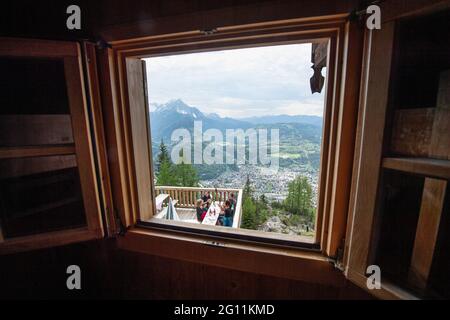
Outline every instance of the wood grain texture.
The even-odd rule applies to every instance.
[[[154,212],[154,202],[152,197],[153,193],[151,170],[150,146],[149,133],[148,131],[149,127],[148,111],[146,98],[145,75],[145,63],[143,60],[130,58],[126,60],[126,68],[127,74],[126,79],[128,87],[128,110],[131,120],[131,125],[134,161],[135,177],[137,186],[138,206],[138,211],[140,219],[145,220],[151,218]]]
[[[429,156],[430,145],[436,109],[434,108],[422,108],[420,109],[408,109],[398,110],[395,112],[391,142],[390,151],[395,154],[408,156],[425,157]]]
[[[127,182],[128,176],[126,172],[125,156],[124,152],[123,131],[121,124],[122,118],[119,105],[120,99],[117,85],[116,64],[114,53],[112,49],[107,48],[99,51],[98,56],[98,61],[100,81],[100,91],[102,103],[102,110],[104,118],[105,139],[108,155],[108,161],[110,172],[111,184],[113,197],[112,197],[114,208],[114,215],[119,217],[125,226],[129,226],[131,223],[129,219],[131,215],[131,208]]]
[[[147,14],[146,18],[141,18],[140,21],[133,21],[129,19],[120,24],[110,24],[99,32],[106,41],[120,41],[129,39],[155,35],[180,33],[193,30],[209,30],[213,28],[233,26],[247,24],[256,24],[271,21],[294,19],[300,19],[307,22],[312,19],[322,18],[323,20],[334,18],[343,14],[347,14],[357,7],[357,1],[352,0],[344,2],[340,1],[331,6],[327,5],[326,0],[308,0],[300,2],[291,0],[289,1],[266,1],[256,4],[240,4],[223,8],[211,9],[204,8],[190,12],[185,12],[175,16],[157,17]],[[141,11],[146,8],[140,8]]]
[[[0,178],[4,179],[7,178],[19,177],[21,176],[53,171],[58,170],[77,167],[77,161],[75,155],[57,155],[59,156],[43,157],[27,158],[9,159],[0,161]]]
[[[410,266],[409,279],[412,284],[417,287],[422,289],[426,287],[433,260],[442,212],[446,193],[447,181],[443,180],[427,178],[425,180],[418,224],[415,237],[413,253]]]
[[[116,247],[114,240],[93,241],[0,257],[0,278],[2,282],[0,289],[0,299],[147,299],[170,300],[209,299],[232,300],[242,299],[253,300],[261,299],[265,300],[332,299],[371,299],[370,295],[348,281],[340,274],[343,284],[338,286],[316,284],[310,281],[301,281],[246,272],[157,256],[123,250]],[[65,284],[67,279],[66,268],[76,260],[82,270],[82,290],[67,290]]]
[[[28,147],[4,148],[0,149],[0,159],[20,158],[35,157],[49,156],[60,155],[64,155],[75,154],[75,149],[74,145],[68,145],[64,146],[44,146]]]
[[[339,111],[337,107],[325,108],[324,115],[324,125],[321,152],[321,161],[318,199],[323,202],[318,204],[318,215],[321,215],[322,222],[320,234],[320,241],[324,254],[326,254],[326,244],[328,240],[330,228],[329,223],[329,218],[331,202],[332,187],[335,153],[333,152],[336,147],[336,134]],[[335,47],[329,57],[330,66],[334,66],[335,71],[332,75],[328,73],[329,82],[326,89],[326,106],[337,106],[339,100],[341,79],[343,47],[343,30],[340,30],[340,33],[334,37],[334,44],[331,40]]]
[[[73,136],[70,115],[0,115],[0,146],[21,146],[40,145],[63,144],[73,143]]]
[[[336,256],[337,251],[345,236],[347,219],[348,205],[350,193],[352,168],[353,164],[355,135],[358,109],[360,81],[361,75],[363,33],[356,22],[351,23],[349,22],[346,26],[344,61],[342,85],[342,96],[339,106],[339,117],[337,133],[335,166],[329,220],[329,236],[326,243],[326,254],[329,256]]]
[[[389,84],[394,36],[394,23],[385,23],[380,31],[366,31],[366,43],[365,58],[361,92],[360,109],[361,116],[358,122],[358,133],[353,171],[354,179],[352,185],[352,190],[350,200],[350,216],[352,220],[348,222],[351,226],[347,235],[346,244],[347,252],[346,256],[347,274],[349,269],[358,274],[365,276],[369,253],[371,246],[372,229],[375,212],[382,153],[382,148],[389,88]]]
[[[440,77],[437,100],[436,111],[433,125],[431,142],[430,147],[430,157],[450,160],[450,69],[441,73]]]
[[[383,168],[396,170],[408,173],[423,175],[425,176],[446,179],[450,179],[450,161],[446,160],[435,159],[425,158],[384,158],[382,164]]]
[[[404,1],[392,0],[382,2],[380,5],[382,13],[382,21],[386,22],[401,18],[424,14],[431,13],[438,11],[445,10],[450,8],[450,0],[412,0]]]
[[[296,250],[265,249],[261,246],[256,245],[252,246],[224,240],[225,247],[215,247],[208,244],[209,237],[173,235],[169,233],[139,229],[128,231],[125,237],[119,239],[119,247],[128,250],[209,265],[260,274],[269,275],[330,285],[339,286],[343,284],[341,273],[319,253],[307,252]]]
[[[5,56],[47,58],[62,58],[70,56],[74,57],[78,56],[77,44],[75,42],[57,41],[46,40],[28,39],[6,38],[0,38],[0,55]]]
[[[45,248],[64,245],[84,241],[95,239],[97,238],[97,233],[86,228],[78,228],[80,229],[75,229],[44,233],[43,234],[12,238],[13,239],[6,239],[0,246],[0,255],[20,252]]]
[[[91,110],[93,117],[93,123],[94,135],[97,155],[98,167],[98,173],[100,177],[100,181],[101,199],[105,213],[106,228],[109,235],[115,234],[118,229],[115,218],[114,211],[114,205],[112,197],[111,183],[111,179],[109,171],[108,158],[104,124],[104,119],[102,109],[102,103],[100,93],[100,87],[97,61],[95,45],[93,43],[83,42],[83,51],[87,65],[86,69],[87,73],[87,78],[90,100]]]
[[[82,75],[81,53],[78,47],[78,56],[74,57],[64,58],[64,66],[66,79],[66,83],[72,122],[77,160],[84,204],[85,208],[86,218],[89,230],[95,232],[99,237],[103,237],[103,227],[102,225],[97,182],[95,176],[95,167],[93,157],[92,141],[89,126],[87,105],[84,86],[84,81]]]
[[[383,281],[380,289],[369,290],[367,287],[367,277],[358,273],[354,272],[350,269],[347,276],[348,279],[360,287],[366,290],[375,297],[382,300],[419,300],[419,298],[411,294],[398,286],[387,281]]]
[[[419,219],[416,234],[409,275],[409,279],[412,284],[419,288],[426,288],[435,252],[435,248],[446,194],[447,184],[446,180],[426,178],[423,193]],[[445,178],[450,179],[450,75],[450,71],[446,71],[441,73],[439,84],[436,110],[431,137],[430,152],[430,157],[447,159],[442,161],[434,160],[447,165],[443,168],[439,167],[442,175],[448,174]]]

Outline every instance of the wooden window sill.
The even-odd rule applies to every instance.
[[[258,274],[286,278],[300,281],[324,284],[331,286],[339,287],[345,285],[345,278],[341,272],[334,267],[328,258],[317,252],[306,251],[301,249],[281,248],[265,245],[244,243],[236,240],[218,240],[209,236],[183,235],[169,231],[152,230],[138,227],[130,229],[123,237],[118,238],[118,247],[122,249],[197,263],[236,270]]]
[[[374,296],[379,299],[386,300],[419,300],[418,297],[408,292],[394,284],[390,282],[381,280],[381,289],[375,289],[369,290],[367,287],[367,277],[357,272],[353,271],[349,269],[347,272],[347,278],[352,282],[360,287],[364,289]]]

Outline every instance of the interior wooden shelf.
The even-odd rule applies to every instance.
[[[0,159],[33,157],[44,156],[62,155],[75,154],[75,147],[73,143],[68,145],[46,146],[15,147],[11,148],[0,148]]]
[[[382,164],[383,168],[395,170],[427,176],[445,179],[450,179],[450,160],[445,160],[425,158],[418,158],[388,157],[383,159]]]
[[[82,198],[78,197],[68,197],[70,198],[63,199],[49,203],[44,204],[39,206],[18,212],[17,212],[13,214],[15,218],[17,218],[31,215],[40,213],[46,211],[65,206],[74,203],[82,201]]]

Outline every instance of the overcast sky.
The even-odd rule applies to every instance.
[[[227,116],[237,118],[255,116],[284,114],[295,115],[322,115],[324,91],[320,94],[311,94],[309,80],[313,73],[311,66],[311,44],[293,44],[276,46],[218,51],[212,52],[156,57],[145,59],[147,63],[147,75],[150,103],[164,103],[172,99],[181,99],[188,104],[196,107],[204,113],[216,113],[222,116]]]

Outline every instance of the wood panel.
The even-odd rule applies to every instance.
[[[382,284],[381,289],[370,290],[370,293],[374,296],[379,299],[386,300],[419,300],[419,298],[415,296],[394,284],[393,284],[388,281],[383,281]],[[354,272],[350,269],[349,269],[347,277],[354,283],[360,287],[365,289],[367,286],[367,277],[358,273]]]
[[[167,258],[146,254],[121,250],[116,247],[115,240],[99,240],[0,257],[0,275],[2,282],[0,289],[0,299],[149,299],[165,300],[182,299],[210,299],[233,300],[241,299],[254,300],[261,299],[265,300],[332,299],[370,299],[370,295],[343,279],[343,286],[335,286],[257,274]],[[66,268],[76,260],[82,270],[82,290],[67,290],[65,284],[67,279]],[[339,273],[337,277],[344,278]],[[316,311],[312,308],[311,314]]]
[[[25,39],[21,39],[18,42],[16,38],[0,38],[0,56],[30,57],[57,58],[62,58],[70,56],[74,57],[78,56],[78,51],[76,42],[55,41],[47,40]]]
[[[415,237],[413,253],[410,267],[409,280],[413,285],[422,289],[426,287],[433,260],[442,212],[446,193],[447,181],[443,180],[427,178],[424,186],[418,224]]]
[[[335,167],[333,178],[333,185],[329,218],[329,235],[326,243],[326,247],[325,251],[328,256],[336,256],[338,248],[345,237],[349,196],[350,196],[351,174],[353,163],[353,157],[356,125],[358,110],[360,76],[362,60],[362,54],[363,34],[356,22],[346,24],[346,28],[343,75],[341,86],[342,93],[339,105],[339,118],[337,132]]]
[[[67,146],[57,146],[35,147],[28,147],[4,148],[0,149],[0,159],[20,158],[35,157],[73,154],[75,153],[75,148],[72,144]]]
[[[253,246],[226,241],[222,247],[213,246],[208,238],[184,236],[180,235],[174,236],[169,233],[139,229],[128,231],[125,237],[119,239],[119,247],[128,250],[204,264],[260,274],[276,276],[280,277],[338,286],[343,284],[340,271],[336,270],[328,260],[319,253],[285,249],[285,250],[264,248],[257,245]]]
[[[446,179],[450,179],[450,161],[446,160],[433,159],[427,158],[384,158],[382,164],[383,168],[396,170],[409,173],[422,175],[430,177],[434,177]]]
[[[450,160],[450,71],[443,71],[440,76],[436,108],[426,108],[397,110],[395,115],[391,143],[391,152],[401,155],[433,158]]]
[[[324,113],[324,117],[320,158],[320,174],[318,180],[318,199],[315,224],[316,226],[316,231],[315,238],[316,242],[325,243],[328,236],[328,213],[330,212],[325,210],[326,188],[329,171],[328,161],[329,157],[330,133],[332,114],[333,108],[325,108]],[[328,44],[327,61],[327,70],[335,70],[337,61],[336,56],[338,51],[336,42],[338,41],[337,37],[331,37]],[[324,101],[326,105],[333,105],[333,94],[332,94],[336,79],[330,75],[327,75],[327,81]]]
[[[430,157],[450,160],[450,69],[441,73],[440,77],[437,100],[436,111],[433,125],[431,142],[430,147]]]
[[[154,35],[182,33],[192,30],[210,30],[214,28],[240,25],[247,24],[257,25],[259,23],[288,19],[297,19],[307,23],[314,19],[321,18],[322,21],[339,18],[343,15],[347,14],[357,7],[357,2],[353,0],[339,3],[332,6],[327,5],[326,1],[315,1],[309,0],[301,2],[292,1],[274,2],[270,1],[253,5],[247,5],[243,4],[212,10],[203,9],[190,13],[185,13],[175,16],[159,17],[149,16],[137,22],[129,20],[121,24],[110,25],[102,29],[100,33],[105,40],[110,41],[118,41]]]
[[[150,136],[148,131],[149,127],[147,102],[146,99],[145,62],[144,60],[130,58],[126,60],[126,69],[127,75],[126,80],[128,87],[128,104],[131,121],[131,127],[134,161],[135,177],[137,186],[138,208],[138,212],[141,219],[146,220],[152,217],[154,210],[152,181],[151,170],[150,146],[151,140],[149,140]]]
[[[62,156],[58,155],[58,156],[45,157],[27,158],[12,159],[4,160],[0,161],[0,166],[1,178],[10,178],[17,177],[58,170],[77,167],[77,161],[75,155],[68,155]]]
[[[380,5],[382,13],[382,21],[386,22],[401,18],[430,13],[437,11],[449,9],[450,7],[450,1],[446,0],[412,0],[404,1],[391,0],[382,2]]]
[[[39,145],[62,144],[68,144],[73,143],[73,136],[70,115],[0,115],[0,146],[18,146]]]
[[[101,212],[99,202],[97,182],[95,176],[95,166],[93,156],[92,142],[89,127],[87,105],[84,87],[84,81],[82,77],[82,72],[81,53],[78,47],[78,57],[64,58],[64,65],[67,89],[73,129],[77,161],[86,215],[86,219],[89,229],[101,237],[103,236],[103,228],[101,218]]]
[[[77,242],[90,240],[98,238],[97,233],[87,229],[88,228],[78,228],[80,229],[75,229],[52,232],[29,236],[6,239],[0,246],[0,255],[32,250],[64,245]]]
[[[371,246],[372,229],[376,207],[376,203],[381,162],[383,138],[388,97],[394,34],[394,23],[385,23],[380,30],[372,31],[366,31],[366,43],[361,92],[360,109],[361,116],[358,121],[358,132],[353,171],[354,179],[352,185],[352,190],[350,200],[349,227],[346,241],[346,275],[350,270],[355,274],[365,277],[369,253]]]
[[[390,150],[394,154],[410,156],[425,157],[429,156],[429,151],[433,127],[433,123],[435,118],[435,108],[422,108],[418,109],[405,109],[396,111],[394,117]]]
[[[409,279],[415,287],[426,288],[433,260],[438,233],[446,194],[447,184],[447,180],[442,180],[427,178],[425,181],[419,218],[414,245],[413,255],[411,261]],[[429,152],[431,157],[442,158],[447,159],[442,161],[448,166],[443,173],[448,174],[447,179],[450,179],[450,137],[450,70],[441,73],[439,85],[435,118],[434,119]]]
[[[98,60],[100,80],[100,91],[102,103],[102,110],[104,117],[104,124],[106,144],[108,152],[108,161],[110,172],[112,192],[113,193],[114,215],[118,217],[125,226],[129,226],[131,222],[129,220],[131,208],[130,199],[128,188],[125,158],[124,152],[123,131],[121,124],[122,116],[120,111],[118,89],[116,83],[116,67],[114,53],[112,49],[107,48],[99,51]]]
[[[109,235],[116,233],[119,227],[116,223],[114,212],[114,206],[112,197],[111,182],[108,163],[108,156],[106,148],[106,140],[100,92],[97,59],[95,45],[91,43],[85,42],[83,44],[83,51],[85,56],[85,60],[87,64],[87,69],[86,67],[91,109],[93,117],[93,125],[96,147],[98,166],[98,172],[100,179],[100,184],[103,206],[105,212],[106,228]]]

